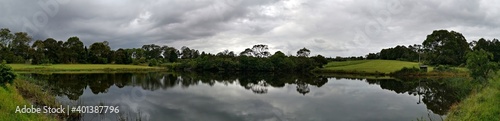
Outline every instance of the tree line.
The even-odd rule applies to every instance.
[[[184,47],[180,50],[178,50],[173,47],[165,46],[161,46],[153,44],[147,45],[143,45],[142,48],[120,48],[116,50],[112,50],[109,45],[110,43],[106,41],[93,43],[89,47],[85,46],[81,40],[77,37],[71,37],[66,41],[58,41],[52,38],[48,38],[44,40],[37,40],[32,43],[32,37],[24,32],[11,33],[9,29],[5,28],[0,30],[0,60],[4,60],[8,63],[48,64],[74,64],[78,63],[85,64],[108,64],[112,63],[117,64],[130,64],[134,63],[136,64],[147,63],[154,59],[160,62],[176,62],[179,57],[183,59],[190,58],[194,58],[199,54],[198,50],[189,49],[188,47]]]
[[[366,55],[366,59],[374,59],[397,60],[410,61],[417,62],[420,60],[422,63],[432,65],[441,65],[464,66],[467,60],[466,55],[468,52],[475,51],[484,50],[494,55],[494,59],[491,60],[496,62],[500,61],[500,42],[498,39],[488,40],[482,38],[476,41],[468,42],[462,34],[458,32],[445,30],[434,30],[421,44],[417,44],[406,46],[402,45],[398,45],[395,47],[383,49],[379,52],[375,53],[370,53]]]
[[[93,43],[88,47],[77,37],[71,37],[65,41],[58,41],[52,38],[48,38],[44,40],[36,40],[32,43],[32,37],[24,32],[19,32],[13,33],[7,28],[0,29],[0,60],[4,60],[9,63],[46,64],[74,64],[78,63],[83,64],[148,64],[151,66],[156,66],[161,64],[177,62],[182,64],[174,68],[180,70],[240,70],[270,71],[279,70],[309,70],[327,63],[326,58],[320,55],[309,57],[311,51],[307,48],[303,48],[298,51],[296,56],[286,55],[279,51],[273,54],[270,53],[267,45],[261,44],[255,45],[251,48],[248,48],[239,53],[227,50],[214,54],[204,52],[184,46],[179,49],[173,47],[150,44],[144,45],[140,48],[120,48],[116,50],[112,50],[109,45],[110,43],[106,41]]]
[[[215,55],[207,54],[203,54],[198,58],[182,61],[182,63],[172,68],[178,70],[187,70],[202,71],[206,70],[215,71],[286,71],[309,71],[315,68],[320,68],[329,62],[324,56],[320,55],[309,57],[311,51],[307,48],[303,48],[297,51],[297,56],[286,55],[282,52],[278,51],[271,55],[268,49],[268,45],[259,44],[254,46],[251,48],[247,48],[237,56],[233,51],[226,50]]]

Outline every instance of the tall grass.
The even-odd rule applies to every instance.
[[[12,121],[17,120],[21,121],[28,120],[39,121],[56,120],[55,118],[42,114],[29,114],[15,113],[17,106],[23,107],[25,104],[27,107],[31,105],[31,103],[23,98],[18,92],[14,85],[7,84],[0,87],[0,120],[3,121]]]
[[[496,74],[493,78],[489,80],[489,83],[481,90],[474,92],[468,97],[460,103],[452,107],[446,120],[451,121],[500,121],[500,75]]]

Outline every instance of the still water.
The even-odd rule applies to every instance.
[[[133,120],[137,119],[148,120],[169,120],[176,121],[189,120],[218,121],[224,120],[233,121],[274,120],[323,121],[361,121],[365,120],[374,121],[407,121],[420,119],[431,120],[442,120],[451,105],[459,99],[450,93],[453,89],[437,82],[428,80],[408,81],[392,79],[332,78],[324,76],[288,74],[258,74],[252,73],[224,74],[178,74],[154,72],[150,73],[113,73],[91,74],[28,74],[27,76],[37,79],[39,84],[56,95],[63,104],[97,106],[95,105],[119,106],[120,114],[84,114],[82,120],[111,120],[124,119]]]

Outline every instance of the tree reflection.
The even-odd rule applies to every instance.
[[[238,83],[246,89],[258,94],[263,94],[267,93],[270,87],[275,88],[279,88],[283,87],[287,84],[296,84],[297,92],[304,95],[310,92],[310,86],[320,87],[327,83],[328,79],[324,77],[319,77],[314,75],[274,73],[164,73],[153,72],[149,73],[110,73],[88,74],[29,74],[25,76],[30,76],[38,80],[44,88],[50,89],[56,96],[66,96],[72,100],[78,100],[84,91],[88,87],[93,94],[106,93],[113,85],[118,88],[122,88],[126,86],[130,86],[134,87],[138,86],[145,90],[150,90],[152,91],[160,89],[164,90],[178,86],[185,88],[196,85],[205,84],[212,86],[217,83],[226,85]]]
[[[439,78],[435,79],[421,78],[416,78],[412,79],[365,79],[370,84],[374,84],[378,85],[383,89],[390,90],[400,94],[406,93],[410,95],[419,96],[419,100],[415,103],[420,104],[422,102],[426,105],[428,109],[432,111],[436,114],[445,115],[453,104],[458,102],[462,99],[471,91],[470,88],[455,84],[454,82],[458,81],[462,81],[463,83],[467,83],[466,79],[462,78]]]
[[[122,88],[126,86],[139,87],[143,89],[152,91],[161,89],[166,90],[175,87],[189,88],[191,86],[203,84],[212,86],[216,84],[230,85],[231,84],[238,84],[244,88],[258,94],[265,94],[269,92],[269,88],[281,88],[287,85],[296,85],[296,91],[301,94],[305,95],[311,92],[311,87],[321,87],[327,83],[330,77],[318,76],[311,74],[268,73],[164,73],[153,72],[149,73],[111,73],[89,74],[52,74],[48,75],[42,74],[28,74],[25,76],[30,76],[38,80],[37,84],[43,85],[44,89],[48,89],[57,96],[66,96],[72,100],[78,100],[88,86],[93,94],[106,93],[113,85],[118,88]],[[449,110],[450,106],[464,98],[471,90],[467,86],[459,85],[452,82],[462,81],[466,81],[461,78],[441,79],[427,79],[423,78],[415,79],[374,79],[352,78],[348,77],[346,79],[365,81],[370,84],[374,85],[378,85],[383,89],[390,90],[399,94],[404,94],[406,93],[410,95],[419,96],[418,104],[425,103],[428,109],[439,115],[444,115]],[[333,77],[340,79],[345,77]]]

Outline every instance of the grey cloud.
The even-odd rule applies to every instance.
[[[490,38],[496,37],[500,22],[496,21],[500,16],[498,7],[500,3],[492,0],[469,1],[465,0],[450,0],[438,1],[424,0],[420,1],[400,0],[385,0],[381,1],[361,0],[344,1],[340,0],[316,0],[312,1],[298,0],[222,0],[218,1],[202,0],[170,0],[166,1],[150,0],[137,1],[131,0],[118,1],[78,0],[73,0],[59,6],[59,10],[55,16],[49,16],[47,24],[39,29],[38,33],[29,33],[36,39],[44,39],[48,37],[64,40],[72,36],[79,36],[87,46],[96,41],[110,41],[112,48],[129,48],[151,43],[178,47],[187,46],[213,53],[228,49],[237,52],[258,43],[269,44],[271,50],[292,53],[303,47],[311,49],[313,55],[320,54],[327,56],[359,56],[371,52],[376,52],[383,48],[400,45],[418,44],[422,42],[428,34],[437,29],[450,29],[463,33],[468,40],[476,40],[481,37]],[[36,2],[24,0],[0,1],[0,14],[8,17],[0,17],[0,27],[9,28],[13,31],[21,31],[25,24],[25,18],[31,21],[37,12],[44,12],[41,6]]]

